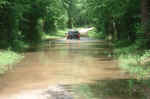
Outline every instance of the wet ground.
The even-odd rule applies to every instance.
[[[0,99],[74,99],[72,93],[68,92],[65,86],[77,86],[79,85],[84,86],[84,83],[89,88],[91,87],[93,91],[93,96],[95,91],[94,89],[98,88],[92,84],[102,81],[102,82],[107,81],[107,83],[102,83],[99,85],[107,86],[108,88],[103,90],[109,91],[113,91],[113,89],[108,87],[107,84],[108,83],[112,86],[118,86],[120,81],[123,79],[128,79],[128,77],[125,73],[118,69],[117,65],[117,61],[112,59],[112,58],[109,54],[110,52],[104,41],[88,39],[89,38],[81,38],[81,40],[64,40],[66,39],[48,41],[41,45],[36,48],[32,48],[25,53],[25,58],[21,62],[17,64],[16,68],[4,75],[0,79]],[[125,99],[123,98],[118,98],[121,96],[115,96],[109,95],[113,97],[101,98],[98,97],[94,99]],[[96,94],[100,93],[99,89]],[[115,87],[116,90],[119,87]],[[110,82],[115,82],[113,83],[110,84]],[[85,94],[86,92],[88,90],[85,90]]]

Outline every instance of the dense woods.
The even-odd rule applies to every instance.
[[[56,31],[59,28],[63,29],[67,27],[70,28],[87,25],[92,25],[96,27],[97,31],[102,33],[107,40],[109,38],[114,41],[121,40],[129,40],[132,42],[136,41],[136,39],[139,35],[144,37],[148,37],[149,33],[149,5],[150,5],[148,0],[141,0],[143,1],[135,0],[121,0],[123,1],[115,0],[110,1],[108,0],[43,0],[34,0],[36,1],[30,0],[1,0],[0,3],[0,43],[1,47],[13,46],[17,43],[21,41],[32,42],[36,42],[40,40],[43,32],[48,33],[52,31]]]
[[[67,28],[72,28],[73,25],[76,26],[80,24],[80,21],[84,21],[84,17],[83,19],[81,14],[80,16],[80,11],[82,14],[86,14],[86,12],[82,12],[82,7],[84,7],[78,3],[81,3],[81,1],[77,0],[34,0],[36,1],[31,0],[1,0],[0,3],[0,43],[1,47],[7,48],[9,46],[15,47],[16,45],[20,43],[20,41],[33,43],[34,42],[40,41],[41,37],[42,37],[42,33],[49,33],[53,31],[55,31],[59,28],[63,29],[64,28],[69,27]]]
[[[37,1],[29,0],[1,0],[0,3],[0,34],[0,43],[1,47],[16,46],[20,41],[31,42],[36,42],[40,40],[42,35],[42,32],[49,32],[54,30],[59,26],[63,27],[65,20],[64,22],[63,11],[63,7],[58,3],[62,3],[58,0],[35,0]],[[60,23],[61,21],[61,25]]]
[[[87,0],[88,2],[89,9],[93,9],[93,10],[89,12],[93,13],[91,14],[95,22],[95,24],[98,30],[105,34],[106,38],[107,37],[111,36],[112,40],[120,40],[127,39],[133,41],[135,40],[136,36],[136,34],[139,30],[142,24],[141,23],[141,8],[141,4],[140,6],[141,1],[137,0],[125,0],[119,1],[114,0],[110,1],[106,0]]]

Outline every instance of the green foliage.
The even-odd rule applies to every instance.
[[[89,84],[83,84],[79,86],[74,86],[73,89],[74,92],[79,94],[78,98],[80,95],[80,97],[84,97],[84,99],[92,99],[94,97],[92,92],[90,91],[92,91],[88,85]],[[85,94],[85,92],[86,92],[86,93]]]
[[[143,64],[141,64],[141,63],[143,56],[133,55],[122,55],[119,57],[119,61],[120,65],[119,66],[123,69],[127,71],[133,76],[135,76],[136,74],[137,79],[142,79],[143,81],[143,78],[147,76],[150,72],[150,68],[149,68]]]
[[[48,33],[56,31],[57,28],[62,28],[62,29],[66,27],[66,23],[67,19],[66,17],[67,17],[64,7],[63,9],[62,1],[58,0],[51,0],[49,5],[46,9],[47,12],[44,18],[44,30],[47,34]]]
[[[140,58],[141,61],[143,61],[147,59],[148,58],[150,58],[150,50],[146,50],[142,56]]]
[[[89,19],[90,19],[89,16],[88,10],[87,7],[87,0],[62,0],[63,8],[64,6],[67,16],[67,22],[68,28],[83,26],[91,23]]]
[[[145,93],[147,94],[150,92],[143,91],[146,89],[144,88],[145,84],[144,83],[140,83],[140,81],[133,79],[117,79],[113,80],[102,80],[96,81],[92,83],[84,84],[73,85],[72,89],[75,94],[75,99],[80,99],[84,98],[85,99],[109,99],[109,97],[116,99],[116,96],[119,99],[132,99],[136,98],[143,99],[141,98],[146,99],[147,99]],[[147,83],[150,81],[146,81]]]
[[[115,42],[114,42],[113,46],[114,44],[114,54],[117,56],[119,56],[123,54],[124,55],[131,54],[135,54],[139,55],[143,54],[143,50],[147,49],[147,46],[146,45],[148,41],[144,39],[138,39],[134,42],[136,43],[132,43],[131,41],[127,40],[123,40]]]
[[[52,39],[57,39],[65,37],[65,36],[68,31],[68,29],[60,29],[55,32],[54,33],[52,32],[48,34],[44,34],[42,38],[43,40]]]
[[[103,32],[106,38],[108,35],[112,35],[113,39],[113,40],[128,39],[128,38],[132,41],[136,40],[135,39],[135,32],[136,34],[135,24],[139,23],[140,21],[140,16],[139,18],[140,12],[140,2],[136,0],[101,0],[87,0],[88,10],[90,16],[89,16],[93,23],[97,29],[97,30]]]
[[[61,9],[64,9],[60,0],[34,0],[36,1],[30,0],[13,0],[15,1],[7,0],[1,0],[0,3],[0,42],[1,48],[6,48],[10,46],[15,48],[16,50],[16,46],[19,41],[22,42],[26,42],[33,43],[38,42],[40,41],[43,34],[43,31],[48,32],[54,31],[59,27],[65,27],[65,16],[62,17],[63,14],[64,16],[65,11]]]
[[[101,39],[99,38],[103,39],[104,38],[104,34],[100,32],[99,32],[95,29],[92,30],[88,32],[88,37],[93,38],[94,38]]]
[[[114,53],[118,58],[119,62],[119,66],[123,69],[127,71],[132,75],[136,75],[136,76],[138,79],[142,79],[147,76],[148,73],[150,73],[150,68],[148,67],[149,65],[150,59],[149,61],[150,56],[150,52],[149,50],[145,50],[144,52],[144,46],[142,45],[145,45],[142,39],[142,42],[141,40],[137,40],[134,44],[129,41],[122,41],[115,43]]]
[[[138,24],[135,24],[136,33],[139,34],[143,34],[144,32],[144,31],[141,24],[140,23],[136,23]]]
[[[31,43],[27,43],[23,41],[19,40],[15,40],[14,42],[14,46],[12,48],[12,46],[8,48],[10,49],[17,52],[22,52],[29,48]]]
[[[116,42],[114,44],[114,55],[118,57],[119,62],[119,66],[124,70],[128,72],[133,76],[134,76],[138,77],[136,78],[142,80],[150,73],[149,62],[150,64],[150,51],[145,49],[147,49],[147,47],[145,46],[147,42],[145,39],[139,39],[134,42],[136,43],[132,43],[132,42],[128,40]]]
[[[13,65],[14,64],[20,61],[23,57],[23,56],[17,53],[10,51],[1,51],[0,54],[0,74],[2,74],[11,69],[12,69]]]

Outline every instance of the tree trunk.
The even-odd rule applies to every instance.
[[[149,12],[148,5],[149,7],[148,0],[141,0],[141,12],[142,20],[141,18],[143,28],[144,30],[145,35],[148,35],[149,33],[149,28],[148,30],[149,26],[149,22],[150,22],[149,16]]]
[[[69,18],[68,21],[68,28],[72,29],[73,26],[72,22],[72,18]]]
[[[117,28],[116,23],[117,22],[113,21],[113,26],[114,34],[113,32],[114,36],[114,41],[118,40],[118,32]]]

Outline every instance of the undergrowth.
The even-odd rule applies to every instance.
[[[150,50],[146,50],[146,47],[143,46],[146,44],[146,41],[145,44],[141,40],[137,40],[136,42],[132,44],[131,42],[127,41],[125,41],[119,42],[115,44],[114,53],[117,58],[118,56],[119,64],[120,68],[121,68],[127,71],[132,75],[136,75],[137,78],[144,78],[149,72],[150,74],[150,69],[148,65],[150,65]]]
[[[23,55],[21,55],[15,52],[11,51],[7,50],[9,51],[0,51],[0,74],[3,74],[9,70],[13,68],[14,65],[12,65],[20,61],[23,57]]]
[[[104,34],[100,32],[96,32],[98,31],[95,29],[91,30],[88,32],[88,37],[93,38],[100,39],[104,39]]]
[[[43,37],[42,38],[43,40],[50,39],[56,39],[60,38],[65,37],[66,32],[67,34],[68,29],[64,29],[62,30],[58,30],[55,32],[48,33],[44,33]]]
[[[134,80],[129,80],[130,91],[131,90],[135,90],[142,86],[146,86],[144,87],[143,87],[139,90],[144,90],[139,92],[141,92],[142,95],[143,93],[145,98],[141,98],[144,99],[148,99],[149,95],[148,94],[146,94],[150,92],[146,89],[150,90],[149,84],[150,82],[149,76],[150,72],[150,50],[146,47],[147,41],[145,40],[138,40],[133,43],[132,43],[129,41],[120,41],[114,44],[114,56],[118,59],[119,63],[119,67],[123,70],[129,73],[132,79],[133,78],[135,79],[139,82],[138,87],[136,84]]]

